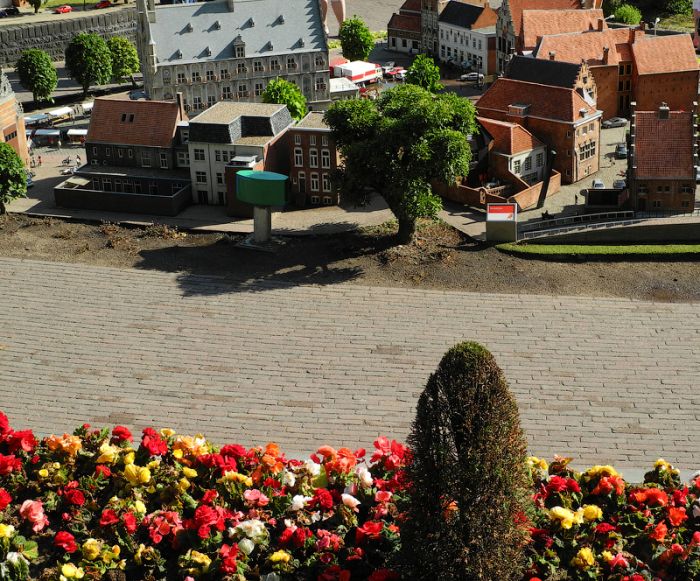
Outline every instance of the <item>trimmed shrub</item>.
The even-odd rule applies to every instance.
[[[628,4],[621,4],[615,11],[614,16],[616,21],[628,24],[639,24],[642,17],[641,11],[637,8]]]
[[[518,409],[502,373],[490,352],[477,343],[465,342],[454,347],[446,353],[419,399],[416,418],[408,441],[413,453],[413,461],[408,470],[411,491],[407,507],[407,520],[411,525],[401,530],[406,574],[413,579],[509,580],[518,578],[523,568],[523,547],[527,539],[524,508],[527,501],[527,477],[524,467],[527,446],[520,426]]]

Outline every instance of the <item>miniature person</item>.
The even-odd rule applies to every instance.
[[[76,163],[79,167],[81,164],[81,158],[79,154],[77,154],[76,157]]]
[[[42,165],[42,159],[41,155],[38,155],[38,166],[41,167]]]
[[[346,5],[344,0],[319,0],[321,11],[321,16],[326,35],[328,35],[329,31],[327,23],[327,14],[329,1],[333,9],[334,14],[340,26],[345,19],[346,15]]]

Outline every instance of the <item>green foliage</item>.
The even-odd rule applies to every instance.
[[[5,213],[5,205],[14,199],[26,196],[26,173],[23,162],[18,155],[10,145],[0,141],[0,214]]]
[[[490,352],[477,343],[467,342],[456,345],[446,353],[419,399],[416,418],[408,441],[413,453],[413,461],[408,470],[412,488],[407,507],[407,521],[411,525],[402,529],[403,553],[411,579],[472,580],[519,579],[523,564],[523,546],[527,533],[522,523],[527,499],[526,442],[520,427],[518,409],[501,371]]]
[[[262,99],[264,103],[268,103],[285,104],[289,110],[292,117],[296,120],[302,119],[307,114],[306,99],[297,85],[284,79],[278,78],[269,83],[262,95]]]
[[[507,253],[549,256],[591,256],[596,255],[601,256],[605,255],[612,256],[641,255],[645,256],[666,255],[677,255],[700,254],[700,244],[664,244],[656,245],[652,244],[642,245],[588,245],[526,244],[504,243],[496,246],[496,248]]]
[[[344,159],[339,182],[343,196],[364,204],[373,190],[382,195],[399,221],[399,242],[408,242],[413,238],[417,218],[434,217],[441,206],[440,198],[433,193],[430,187],[432,179],[454,184],[455,179],[468,173],[471,154],[466,135],[476,132],[475,113],[472,103],[452,93],[435,95],[416,85],[406,84],[384,92],[377,101],[363,100],[346,100],[332,104],[325,117]]]
[[[21,85],[27,90],[32,92],[34,102],[46,100],[49,100],[57,85],[58,80],[56,70],[50,57],[45,51],[38,49],[28,49],[23,51],[21,56],[16,64],[15,69],[18,74]]]
[[[417,85],[433,93],[441,90],[445,87],[440,83],[440,70],[431,57],[424,54],[419,54],[415,59],[409,68],[406,74],[406,82],[412,84]]]
[[[108,39],[107,44],[111,56],[112,70],[112,76],[119,84],[130,78],[133,83],[133,75],[139,71],[140,65],[138,55],[136,48],[126,37],[115,36]]]
[[[623,4],[623,0],[603,0],[602,8],[606,17],[610,16],[615,14],[616,10]]]
[[[616,21],[628,24],[639,24],[642,17],[641,11],[637,8],[628,4],[622,4],[615,10],[614,17]]]
[[[688,15],[692,14],[692,0],[666,0],[664,8],[667,13],[672,15],[679,14]]]
[[[360,60],[366,60],[371,51],[374,47],[375,41],[372,33],[361,18],[354,16],[353,18],[345,20],[340,26],[339,31],[339,35],[343,56],[351,61]]]
[[[30,5],[34,8],[34,13],[36,14],[44,3],[47,1],[45,0],[29,0]]]
[[[73,37],[66,50],[65,55],[66,66],[72,78],[83,87],[83,99],[86,95],[91,85],[107,84],[112,79],[112,63],[110,50],[102,37],[93,33],[81,33]]]

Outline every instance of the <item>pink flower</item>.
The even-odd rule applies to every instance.
[[[627,568],[630,566],[629,562],[621,553],[617,553],[609,563],[611,569],[618,567]]]
[[[35,533],[40,531],[50,523],[44,513],[43,507],[43,503],[39,501],[26,500],[20,507],[20,515],[27,520],[32,523],[32,529]]]
[[[249,489],[244,492],[244,497],[247,502],[253,506],[261,507],[266,506],[269,502],[269,498],[263,494],[260,490],[256,489]]]
[[[349,508],[356,512],[359,512],[358,505],[361,504],[358,499],[349,494],[342,494],[341,498],[344,505]]]
[[[380,490],[375,495],[375,502],[381,503],[383,502],[387,502],[392,498],[393,494],[392,492]]]

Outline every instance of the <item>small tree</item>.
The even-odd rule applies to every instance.
[[[376,44],[371,32],[362,19],[355,15],[353,18],[343,21],[339,29],[339,37],[343,56],[350,61],[354,61],[358,60],[365,61]]]
[[[406,74],[406,82],[412,84],[417,85],[433,93],[441,90],[445,87],[440,83],[440,70],[431,57],[424,54],[419,54],[415,59],[409,68]]]
[[[19,60],[17,61],[15,69],[19,77],[20,83],[26,90],[31,91],[35,102],[49,100],[57,85],[58,80],[56,70],[50,57],[45,51],[38,49],[28,49],[23,51]]]
[[[9,144],[0,141],[0,215],[5,213],[6,209],[5,205],[14,199],[26,196],[26,171],[23,163],[19,156]]]
[[[47,0],[29,0],[30,5],[34,8],[34,13],[37,14],[42,5],[46,3]]]
[[[636,25],[641,21],[642,15],[640,10],[634,6],[627,4],[622,4],[615,10],[614,17],[615,20],[626,24]]]
[[[524,515],[527,497],[526,442],[520,427],[518,409],[501,371],[490,352],[477,343],[467,342],[456,345],[446,353],[419,399],[416,416],[408,442],[414,458],[408,469],[411,492],[407,501],[407,525],[401,532],[405,560],[412,579],[477,580],[512,580],[520,578],[523,564],[523,548],[526,538]]]
[[[140,66],[137,49],[127,38],[119,36],[115,36],[108,39],[107,44],[111,55],[112,73],[113,79],[118,83],[125,82],[127,78],[131,80],[132,86],[137,86],[133,75],[140,71]]]
[[[679,14],[688,15],[692,14],[693,5],[692,0],[666,0],[665,4],[665,8],[666,12],[672,15]]]
[[[606,17],[613,16],[618,8],[622,5],[623,1],[621,0],[603,0],[602,8]]]
[[[292,117],[296,120],[302,119],[307,114],[306,99],[297,85],[284,79],[278,78],[269,83],[262,95],[262,99],[264,103],[273,103],[286,105],[289,110]]]
[[[111,54],[106,42],[99,35],[92,33],[81,33],[73,37],[66,50],[65,55],[66,66],[72,78],[83,87],[83,98],[85,98],[91,85],[95,84],[99,85],[108,83],[112,77],[112,67]]]

